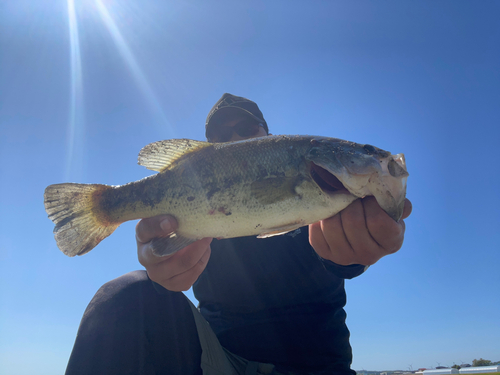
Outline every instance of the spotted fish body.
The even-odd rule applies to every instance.
[[[147,146],[139,153],[139,164],[160,173],[135,182],[120,186],[69,184],[50,185],[45,192],[45,206],[50,218],[56,223],[55,236],[59,248],[68,256],[81,255],[89,251],[117,228],[122,222],[164,214],[173,214],[179,225],[178,230],[170,236],[153,240],[153,250],[158,256],[171,254],[204,237],[228,238],[253,235],[264,237],[284,233],[334,215],[360,197],[374,195],[381,207],[395,220],[399,220],[402,214],[406,189],[407,173],[403,154],[393,155],[375,147],[332,138],[303,136],[268,136],[243,141],[215,144],[184,139],[160,141]]]

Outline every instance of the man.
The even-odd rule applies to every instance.
[[[164,215],[141,220],[136,227],[136,235],[139,261],[148,271],[136,271],[105,284],[96,294],[85,312],[67,369],[67,374],[257,374],[355,374],[350,368],[352,358],[348,330],[346,326],[344,279],[358,276],[383,256],[396,252],[403,244],[405,221],[394,222],[378,205],[372,196],[354,202],[339,214],[285,235],[262,239],[248,237],[220,240],[204,238],[169,256],[157,257],[152,254],[150,240],[175,232],[177,225],[174,217]],[[250,100],[225,93],[208,114],[205,134],[210,142],[223,142],[268,136],[268,126],[258,106]],[[180,292],[192,287],[200,305],[199,311]],[[411,202],[405,201],[404,219],[411,213]]]

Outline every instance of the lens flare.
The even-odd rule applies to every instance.
[[[126,42],[119,29],[108,10],[104,5],[101,0],[95,0],[95,4],[104,24],[110,33],[120,53],[146,100],[151,109],[159,120],[160,131],[163,135],[166,129],[168,135],[172,134],[173,130],[161,106],[136,58]]]
[[[80,178],[82,173],[83,163],[82,165],[83,156],[84,132],[83,109],[83,100],[82,73],[78,25],[74,3],[74,0],[67,0],[69,25],[70,47],[70,64],[71,68],[70,89],[70,108],[67,141],[67,154],[65,175],[67,179]]]

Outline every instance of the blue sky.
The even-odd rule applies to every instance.
[[[123,184],[152,174],[136,163],[138,151],[148,143],[167,138],[203,139],[206,113],[225,91],[257,101],[273,134],[310,134],[342,138],[405,153],[409,172],[408,195],[415,209],[407,222],[406,241],[401,251],[380,261],[361,277],[347,282],[348,300],[347,310],[356,370],[403,369],[467,363],[478,357],[500,361],[500,230],[499,165],[500,83],[500,4],[495,1],[224,1],[77,0],[73,1],[17,0],[3,4],[0,29],[0,374],[56,374],[64,371],[83,311],[97,289],[105,282],[142,266],[137,262],[133,222],[126,223],[88,255],[68,259],[57,249],[43,204],[43,191],[47,185],[64,182]]]

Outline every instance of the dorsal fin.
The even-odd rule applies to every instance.
[[[138,164],[155,171],[161,172],[182,156],[186,154],[211,145],[211,143],[187,139],[172,139],[155,142],[147,145],[139,152],[138,160]]]

